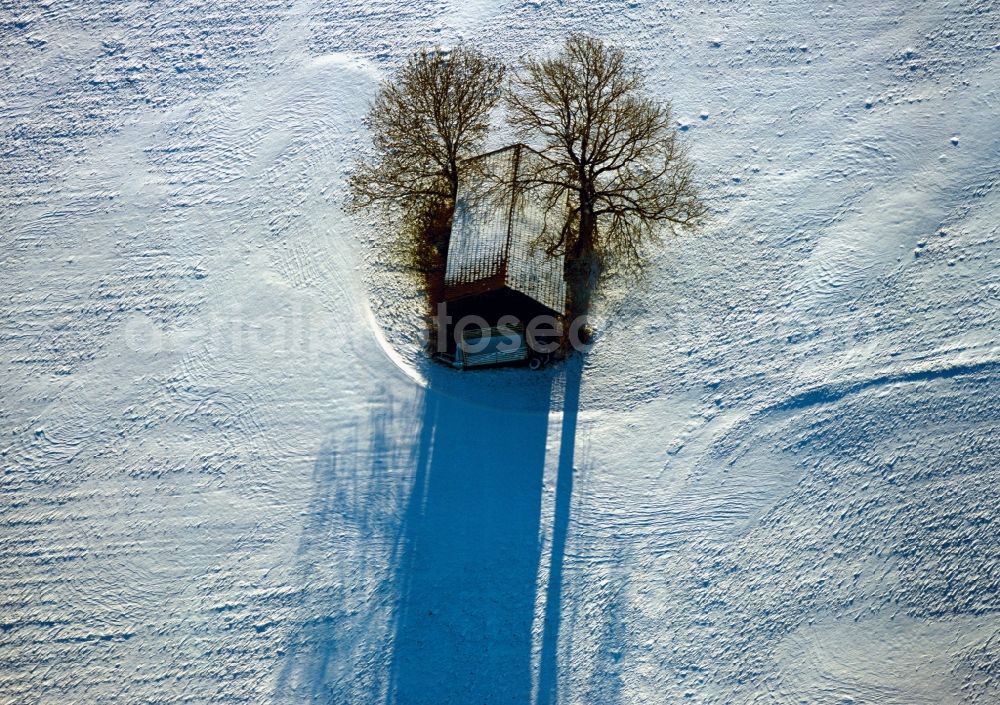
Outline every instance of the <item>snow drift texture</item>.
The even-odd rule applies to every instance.
[[[0,700],[7,703],[819,703],[996,703],[1000,697],[1000,351],[998,341],[1000,170],[1000,12],[991,1],[844,4],[593,0],[425,3],[420,0],[79,3],[6,3],[0,12],[3,94],[0,98],[0,484]],[[372,254],[384,231],[341,214],[346,169],[367,138],[359,122],[377,83],[415,49],[467,38],[506,58],[555,46],[570,29],[594,32],[623,47],[648,74],[651,92],[672,100],[714,213],[701,235],[666,240],[645,283],[609,293],[600,310],[598,345],[583,363],[548,372],[453,373],[421,362],[409,284]]]

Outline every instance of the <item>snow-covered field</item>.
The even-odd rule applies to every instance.
[[[990,0],[841,3],[566,0],[431,3],[420,0],[280,0],[90,3],[3,3],[0,26],[0,703],[512,703],[919,704],[1000,703],[1000,9]],[[712,203],[713,220],[701,234],[666,241],[644,285],[613,285],[602,305],[598,344],[585,360],[553,370],[456,373],[426,364],[417,351],[416,298],[373,246],[386,233],[342,214],[345,171],[366,137],[359,122],[377,83],[414,49],[468,39],[508,59],[555,46],[569,30],[590,31],[622,46],[647,71],[652,92],[671,101]]]

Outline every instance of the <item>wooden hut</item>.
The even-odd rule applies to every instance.
[[[454,325],[464,317],[479,316],[494,331],[485,333],[477,326],[465,336],[483,349],[471,357],[460,335],[457,342],[450,328],[444,331],[450,341],[449,350],[457,365],[463,367],[537,360],[523,333],[510,333],[510,328],[526,327],[538,316],[563,317],[566,299],[563,256],[548,254],[541,239],[552,226],[551,218],[560,218],[559,209],[546,208],[537,190],[525,188],[524,179],[532,172],[533,161],[545,158],[526,145],[516,144],[478,157],[464,171],[459,190],[447,254],[443,299]],[[516,319],[519,323],[505,328],[508,339],[520,335],[523,344],[517,349],[497,352],[482,336],[497,338],[495,327],[507,316]]]

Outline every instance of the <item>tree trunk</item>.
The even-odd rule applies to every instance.
[[[596,220],[593,213],[593,202],[585,192],[580,195],[580,213],[577,235],[568,251],[564,269],[569,292],[569,308],[570,324],[578,317],[584,316],[589,312],[591,296],[596,286],[599,273],[595,248]]]

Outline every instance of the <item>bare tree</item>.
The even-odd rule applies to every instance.
[[[646,93],[642,73],[629,65],[623,52],[585,35],[571,35],[557,54],[549,59],[525,58],[511,82],[506,101],[511,125],[526,138],[542,137],[542,153],[548,157],[525,182],[526,186],[548,190],[547,203],[562,203],[557,195],[569,192],[570,214],[565,226],[547,242],[550,253],[564,252],[573,315],[585,314],[599,274],[607,266],[640,267],[646,258],[646,246],[659,238],[662,227],[694,226],[706,212],[692,177],[693,166],[676,137],[669,103],[655,100]]]
[[[349,182],[352,207],[361,208],[376,204],[399,206],[422,218],[432,211],[438,221],[450,222],[458,189],[461,161],[479,152],[488,133],[491,112],[500,100],[505,70],[502,63],[468,46],[460,45],[447,52],[439,51],[413,53],[392,80],[383,82],[365,120],[372,134],[374,159],[357,164]]]

